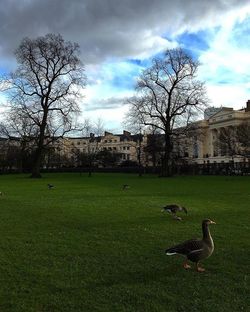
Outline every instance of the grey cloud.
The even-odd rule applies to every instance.
[[[95,99],[93,102],[85,104],[84,109],[84,111],[95,111],[101,109],[114,109],[119,108],[125,105],[126,105],[124,98],[112,97],[111,98],[101,99]]]
[[[26,36],[33,37],[51,32],[60,33],[68,40],[77,42],[81,45],[82,57],[84,64],[97,63],[112,57],[133,57],[145,51],[148,47],[143,44],[143,38],[147,36],[160,35],[165,32],[175,32],[179,29],[186,29],[202,23],[204,25],[212,20],[219,20],[220,15],[229,10],[249,4],[249,0],[211,0],[207,1],[193,0],[154,0],[125,0],[121,1],[113,0],[30,0],[0,0],[0,53],[1,65],[4,59],[13,58],[13,52],[22,38]]]

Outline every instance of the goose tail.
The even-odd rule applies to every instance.
[[[171,255],[175,255],[177,253],[175,249],[176,248],[170,248],[166,250],[165,251],[166,255],[171,256]]]

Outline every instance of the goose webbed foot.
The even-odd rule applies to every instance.
[[[173,218],[174,220],[181,221],[183,219],[181,217],[174,215]]]
[[[183,267],[186,269],[190,269],[192,267],[186,262],[184,262]]]
[[[206,270],[204,268],[200,267],[198,263],[196,263],[196,268],[197,272],[203,272]]]

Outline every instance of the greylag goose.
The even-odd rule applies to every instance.
[[[127,184],[125,184],[122,186],[122,190],[126,190],[130,188],[131,187]]]
[[[166,251],[166,255],[170,255],[179,254],[186,256],[187,258],[183,265],[184,269],[188,269],[192,267],[188,264],[188,260],[189,260],[196,263],[196,269],[198,272],[202,272],[206,270],[205,269],[199,266],[199,262],[204,259],[208,258],[213,253],[214,247],[213,239],[212,238],[208,226],[211,224],[216,224],[215,222],[209,219],[205,219],[202,223],[202,227],[203,237],[201,240],[195,239],[188,240],[182,243],[167,249]]]
[[[172,214],[173,218],[180,221],[182,220],[180,216],[179,218],[176,214],[178,212],[184,211],[187,215],[187,209],[185,207],[175,204],[169,204],[171,205],[166,205],[166,206],[162,208],[162,212],[166,211],[167,212]]]

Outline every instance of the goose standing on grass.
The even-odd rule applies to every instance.
[[[166,255],[170,255],[179,254],[186,256],[187,258],[183,265],[184,269],[188,269],[192,267],[188,264],[188,259],[196,264],[196,269],[198,272],[202,272],[206,270],[205,269],[199,266],[199,262],[204,259],[208,258],[213,253],[214,249],[214,245],[212,237],[209,230],[209,225],[212,224],[216,224],[215,222],[209,219],[205,219],[202,223],[202,227],[203,237],[201,240],[195,239],[188,240],[182,243],[167,249],[166,251]]]
[[[166,211],[167,212],[171,214],[172,214],[173,218],[176,220],[177,220],[181,221],[182,219],[182,218],[177,216],[176,213],[179,212],[184,211],[187,215],[187,209],[185,207],[175,204],[171,204],[169,205],[165,205],[167,206],[163,207],[162,212]]]
[[[122,186],[122,190],[126,190],[130,188],[131,187],[127,184],[125,184]]]
[[[54,185],[50,184],[48,184],[48,189],[50,189],[54,188]]]

